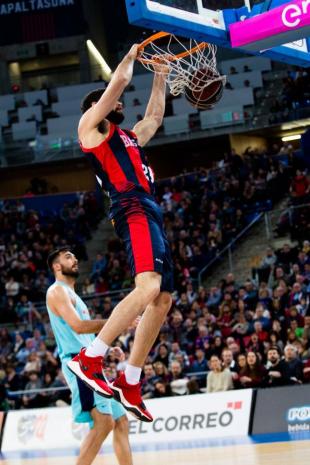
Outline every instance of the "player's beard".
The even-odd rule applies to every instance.
[[[121,124],[124,120],[125,116],[124,115],[121,111],[118,111],[112,110],[106,117],[107,120],[112,123],[117,125]]]
[[[72,268],[68,268],[62,265],[61,266],[61,271],[64,276],[66,276],[74,278],[78,278],[79,274],[79,271],[74,271]]]

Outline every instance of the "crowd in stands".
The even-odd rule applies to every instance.
[[[278,198],[281,189],[289,191],[289,168],[284,169],[277,156],[269,156],[248,149],[242,159],[234,152],[219,162],[219,168],[158,182],[157,194],[162,210],[168,238],[171,244],[175,266],[175,288],[173,307],[143,370],[142,389],[145,398],[222,390],[235,388],[299,384],[310,381],[310,243],[300,236],[299,244],[293,247],[287,244],[277,251],[268,250],[259,267],[251,271],[254,275],[242,284],[231,273],[216,286],[210,289],[195,286],[197,274],[209,259],[244,227],[247,214]],[[49,251],[57,245],[71,244],[79,257],[86,258],[85,240],[100,217],[96,200],[92,194],[80,195],[74,206],[64,205],[58,217],[46,218],[33,211],[25,211],[22,202],[3,202],[0,215],[0,270],[2,293],[0,316],[2,323],[12,323],[13,327],[1,328],[0,355],[0,408],[29,408],[69,402],[69,391],[52,391],[15,396],[11,393],[22,389],[65,387],[65,381],[59,367],[59,360],[47,313],[37,311],[36,300],[44,300],[46,289],[50,282],[46,272],[45,260]],[[108,252],[97,256],[89,279],[84,284],[80,294],[88,303],[92,316],[108,317],[115,304],[114,295],[93,295],[109,291],[126,291],[132,284],[123,245],[113,238],[108,245]],[[110,356],[107,373],[112,379],[118,370],[123,369],[132,343],[135,329],[133,325],[120,336],[116,343],[126,353],[121,361]],[[296,189],[295,178],[291,184],[291,195]],[[309,232],[309,214],[305,221]]]
[[[270,113],[269,122],[274,124],[289,119],[292,114],[294,117],[294,110],[296,110],[310,106],[310,73],[309,69],[305,69],[301,68],[301,69],[288,72],[288,76],[283,79],[281,95],[277,98],[273,99],[270,109]]]
[[[45,301],[45,293],[50,281],[46,265],[46,259],[49,252],[58,246],[69,244],[81,259],[88,259],[85,244],[86,240],[90,239],[92,231],[101,219],[101,213],[96,196],[92,193],[82,193],[76,195],[76,200],[71,204],[64,204],[59,213],[49,211],[39,212],[32,210],[27,210],[24,203],[20,200],[6,201],[1,201],[0,219],[0,322],[25,323],[38,316],[34,302]]]

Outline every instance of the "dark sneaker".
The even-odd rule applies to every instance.
[[[109,398],[113,397],[113,393],[109,386],[103,372],[104,365],[102,356],[94,357],[88,357],[85,353],[86,349],[84,347],[78,355],[73,358],[67,365],[70,370],[90,388],[96,392],[100,395],[104,397]]]
[[[146,422],[152,422],[153,418],[149,411],[147,410],[142,398],[140,388],[140,383],[133,385],[127,384],[124,373],[120,373],[122,374],[109,385],[113,392],[114,398],[122,404],[124,408],[140,420]]]

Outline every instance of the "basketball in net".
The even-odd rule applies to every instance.
[[[221,99],[223,93],[224,85],[223,81],[219,75],[215,71],[210,68],[203,68],[199,69],[193,73],[191,80],[188,86],[185,87],[184,91],[186,99],[190,102],[191,105],[198,109],[212,109],[217,102]]]
[[[217,68],[216,57],[216,46],[205,42],[199,43],[191,38],[186,44],[171,33],[160,32],[153,35],[140,44],[138,60],[150,71],[154,71],[154,64],[160,62],[166,64],[169,70],[166,78],[171,94],[174,96],[184,93],[191,105],[198,109],[211,109],[221,98],[226,81],[226,76],[221,76]]]

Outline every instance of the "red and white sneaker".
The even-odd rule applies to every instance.
[[[141,396],[140,387],[140,383],[133,385],[127,384],[124,373],[121,373],[119,377],[115,379],[111,384],[110,382],[110,388],[112,389],[115,400],[119,401],[127,411],[128,411],[137,418],[142,421],[147,422],[152,422],[153,418],[149,411],[147,410],[145,405]]]
[[[94,357],[88,357],[85,353],[86,349],[82,348],[79,354],[74,357],[67,365],[70,370],[90,388],[100,395],[104,397],[109,398],[113,397],[113,393],[108,384],[103,372],[104,365],[102,356]]]

